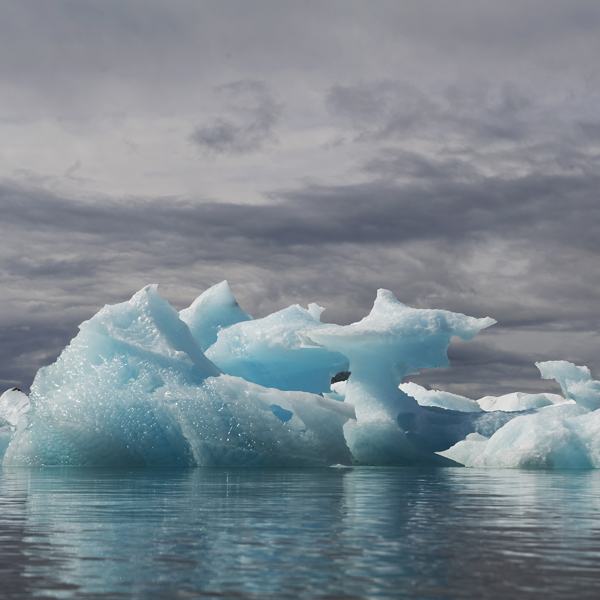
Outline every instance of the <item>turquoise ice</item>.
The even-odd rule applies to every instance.
[[[600,410],[600,383],[592,379],[589,369],[561,361],[537,363],[543,377],[557,379],[566,395],[515,393],[475,400],[401,381],[421,369],[448,366],[447,350],[453,335],[468,341],[495,321],[446,311],[411,308],[399,302],[390,291],[380,289],[369,316],[348,326],[321,323],[322,307],[293,305],[258,320],[241,310],[225,281],[202,293],[190,307],[178,313],[159,294],[156,285],[144,287],[127,302],[105,308],[80,326],[80,331],[54,364],[40,369],[28,397],[13,389],[0,396],[0,451],[4,465],[137,466],[238,466],[243,467],[367,465],[419,465],[550,468],[600,468]],[[331,384],[332,376],[349,370],[349,380]]]

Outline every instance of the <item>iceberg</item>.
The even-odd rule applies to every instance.
[[[523,468],[600,468],[600,385],[586,368],[562,361],[537,363],[543,378],[557,379],[565,395],[515,393],[475,400],[440,390],[429,390],[401,379],[422,369],[448,366],[447,350],[453,335],[467,341],[496,321],[441,310],[415,309],[402,304],[388,290],[379,290],[372,311],[361,321],[345,326],[321,323],[322,307],[294,305],[255,320],[238,305],[226,281],[203,292],[189,307],[178,313],[159,293],[156,285],[146,286],[125,303],[105,307],[80,326],[80,331],[55,362],[37,372],[29,397],[14,388],[0,396],[0,456],[5,466],[142,466],[313,467],[343,465],[418,465]]]
[[[432,406],[464,412],[479,412],[483,411],[490,412],[496,411],[511,412],[516,412],[542,408],[542,407],[557,404],[571,403],[575,402],[557,394],[548,393],[532,394],[520,392],[514,392],[500,396],[488,396],[475,400],[440,390],[429,390],[412,382],[400,384],[400,389],[414,398],[422,406]]]
[[[516,468],[600,468],[600,382],[593,380],[588,367],[580,367],[566,361],[548,361],[536,364],[544,379],[557,379],[567,399],[556,395],[546,394],[551,403],[530,414],[520,415],[495,432],[492,436],[482,437],[469,436],[441,454],[466,466],[477,467]]]
[[[477,400],[478,405],[485,411],[520,411],[541,408],[545,406],[568,403],[574,402],[557,394],[548,393],[532,394],[520,392],[514,392],[497,397],[491,396],[486,396]]]
[[[448,311],[411,308],[399,302],[389,290],[379,290],[371,313],[359,322],[346,326],[333,325],[297,332],[307,348],[322,348],[342,354],[348,358],[351,375],[347,382],[345,400],[355,406],[357,419],[344,425],[344,433],[352,455],[361,464],[450,464],[441,461],[434,451],[444,449],[439,447],[450,443],[454,436],[464,436],[464,422],[454,414],[439,414],[433,415],[398,387],[403,376],[417,372],[421,368],[432,368],[449,366],[447,351],[452,335],[470,341],[480,330],[496,323],[491,317],[479,319]],[[444,436],[439,435],[439,428],[445,429]]]
[[[206,357],[177,312],[158,294],[156,286],[148,286],[136,294],[129,302],[104,308],[94,317],[80,326],[80,332],[54,364],[41,369],[36,376],[30,393],[31,409],[20,421],[4,457],[3,465],[60,465],[93,466],[141,465],[158,466],[319,466],[334,464],[351,464],[352,458],[343,438],[343,424],[354,415],[353,407],[306,392],[284,392],[255,385],[240,378],[226,375]]]

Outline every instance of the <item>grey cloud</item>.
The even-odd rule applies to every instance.
[[[0,377],[6,384],[19,379],[25,388],[38,366],[53,359],[81,322],[107,303],[121,302],[147,283],[158,282],[171,303],[181,309],[206,287],[227,277],[244,309],[258,317],[295,302],[316,301],[328,307],[324,319],[344,323],[360,319],[371,307],[377,286],[391,289],[401,301],[415,306],[444,308],[500,320],[476,342],[450,348],[455,367],[422,375],[421,380],[469,395],[538,388],[540,378],[531,363],[543,355],[586,362],[600,378],[597,354],[599,262],[598,70],[600,9],[595,1],[419,2],[283,2],[126,0],[119,2],[4,2],[0,31],[0,87],[6,152],[13,162],[1,175],[22,180],[0,182],[0,325],[3,337]],[[198,160],[198,151],[219,156],[217,174],[204,189],[201,178],[158,197],[122,193],[94,194],[94,180],[76,176],[71,165],[79,156],[87,178],[122,135],[133,140],[138,150],[130,163],[97,170],[111,190],[139,189],[122,180],[124,169],[161,173],[163,182],[210,162]],[[255,179],[242,156],[265,149],[277,140],[285,103],[285,137],[281,136],[272,168]],[[533,340],[541,330],[549,334],[529,353],[522,350],[514,332]],[[189,146],[173,148],[156,140],[167,130]],[[228,198],[214,192],[226,178],[238,185]],[[66,146],[55,163],[53,140],[59,129]],[[267,189],[260,206],[248,201]],[[247,193],[236,205],[230,197]]]
[[[366,172],[376,174],[385,178],[395,179],[402,176],[408,176],[418,179],[431,181],[444,180],[460,180],[480,178],[481,174],[468,160],[451,157],[431,158],[415,152],[391,148],[380,152],[378,156],[369,160],[363,167]]]
[[[463,87],[449,86],[441,93],[435,94],[427,93],[410,84],[400,81],[385,80],[368,82],[347,86],[334,85],[327,94],[326,104],[331,114],[356,130],[356,142],[401,139],[408,134],[419,131],[420,136],[434,129],[443,137],[453,134],[470,135],[473,142],[503,140],[520,141],[526,136],[531,126],[544,126],[539,122],[543,115],[536,114],[537,107],[533,99],[513,84],[506,83],[496,87],[481,84]]]
[[[18,387],[27,393],[33,377],[38,369],[52,362],[69,342],[77,333],[77,324],[66,324],[26,326],[14,326],[0,327],[0,389],[7,389],[11,387]]]
[[[274,203],[263,205],[242,205],[227,203],[181,201],[176,199],[134,200],[123,202],[116,200],[82,203],[45,192],[16,187],[0,187],[0,206],[5,224],[15,224],[30,230],[63,232],[74,236],[84,234],[114,241],[144,242],[151,231],[204,244],[243,239],[250,240],[255,247],[272,248],[274,244],[280,248],[302,245],[326,245],[346,243],[396,244],[413,240],[478,240],[490,235],[533,243],[539,242],[584,250],[595,253],[600,249],[600,206],[597,201],[597,191],[600,179],[597,175],[530,175],[510,180],[480,177],[455,182],[454,164],[440,167],[408,156],[408,169],[428,178],[418,183],[397,183],[386,180],[375,180],[369,183],[344,186],[308,186],[299,190],[273,194]]]
[[[0,271],[11,279],[1,281],[3,289],[20,289],[21,305],[31,296],[36,300],[17,317],[13,310],[12,324],[31,325],[33,333],[8,327],[6,349],[22,343],[21,366],[9,356],[1,365],[0,379],[20,379],[23,388],[38,366],[58,351],[82,319],[88,318],[105,303],[121,302],[148,282],[162,282],[164,295],[180,309],[207,286],[227,277],[244,309],[257,317],[295,302],[316,301],[328,308],[324,319],[340,322],[356,321],[369,311],[377,286],[392,289],[401,301],[417,306],[445,308],[479,316],[491,315],[501,322],[495,329],[555,329],[557,340],[583,329],[599,331],[597,304],[598,270],[596,180],[581,175],[575,178],[533,179],[512,182],[479,180],[451,187],[448,182],[420,186],[393,184],[386,180],[359,186],[314,186],[278,195],[278,203],[266,206],[182,202],[174,199],[80,202],[41,190],[5,186],[0,202],[3,219],[0,231],[3,254],[16,243],[21,245],[20,257],[5,259]],[[456,365],[447,371],[426,373],[420,381],[472,396],[524,389],[536,389],[538,377],[531,365],[541,357],[488,349],[488,363],[482,364],[482,348],[466,344],[463,353],[451,355]],[[37,340],[35,330],[56,317],[65,325],[54,337]],[[523,256],[529,261],[518,279],[511,275],[510,267]],[[597,360],[589,352],[581,356],[594,371]],[[484,263],[473,272],[469,265],[481,256]],[[57,270],[54,278],[44,278],[44,267]],[[495,239],[512,245],[493,251]],[[39,296],[40,281],[44,282],[44,296]],[[547,358],[568,358],[562,353]]]
[[[447,354],[452,364],[449,368],[438,370],[424,370],[421,374],[409,376],[405,379],[435,389],[441,389],[476,399],[489,395],[500,395],[520,391],[530,393],[540,393],[547,392],[562,395],[561,388],[557,382],[550,380],[542,380],[534,362],[550,358],[542,353],[532,355],[516,351],[508,352],[478,339],[467,343],[457,340],[451,343]]]
[[[37,260],[26,259],[22,258],[12,259],[4,261],[4,266],[8,273],[32,279],[67,279],[85,276],[85,277],[94,276],[97,272],[100,261],[88,259],[76,259],[72,260],[62,259],[57,259],[41,257]]]
[[[212,122],[196,127],[190,136],[192,141],[201,148],[211,153],[218,154],[246,154],[260,150],[268,142],[274,140],[273,130],[280,118],[282,107],[274,98],[264,82],[251,80],[243,80],[219,86],[216,91],[224,100],[229,112],[234,114],[235,121],[218,118]]]

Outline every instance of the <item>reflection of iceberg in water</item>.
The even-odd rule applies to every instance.
[[[106,307],[80,327],[80,332],[54,364],[40,370],[32,386],[30,411],[19,416],[16,432],[6,428],[4,465],[323,466],[336,464],[530,466],[600,467],[600,450],[595,441],[597,428],[595,408],[600,405],[600,386],[586,370],[563,362],[539,363],[544,378],[557,378],[566,396],[521,394],[474,400],[401,382],[402,377],[422,369],[448,366],[447,351],[452,335],[467,340],[495,322],[441,310],[412,309],[398,302],[391,292],[380,290],[370,315],[348,327],[321,323],[322,308],[312,303],[307,310],[296,305],[255,321],[238,306],[225,281],[207,291],[179,315],[157,292],[156,286],[147,286],[126,303]],[[352,373],[346,384],[329,387],[333,374],[348,370]]]
[[[600,472],[537,473],[521,470],[487,472],[465,469],[364,468],[360,469],[1,469],[0,488],[6,501],[0,512],[0,562],[13,568],[14,583],[3,569],[0,596],[10,598],[50,597],[65,598],[322,598],[398,598],[522,598],[516,586],[523,585],[533,598],[565,598],[596,598],[598,580]]]

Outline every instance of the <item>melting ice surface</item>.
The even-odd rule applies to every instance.
[[[448,366],[447,349],[453,335],[467,340],[496,322],[441,310],[413,309],[402,304],[388,291],[380,289],[370,315],[348,327],[321,323],[322,308],[313,303],[306,309],[296,305],[255,321],[239,307],[225,281],[204,292],[189,308],[177,313],[151,284],[125,303],[106,307],[80,326],[80,332],[55,363],[38,371],[29,397],[11,389],[0,398],[0,451],[5,466],[71,465],[76,466],[321,466],[358,464],[592,468],[600,466],[600,382],[593,380],[588,369],[562,361],[537,363],[543,378],[558,380],[565,395],[513,393],[474,400],[400,381],[420,369]],[[332,377],[343,370],[351,373],[348,381],[331,384]]]

